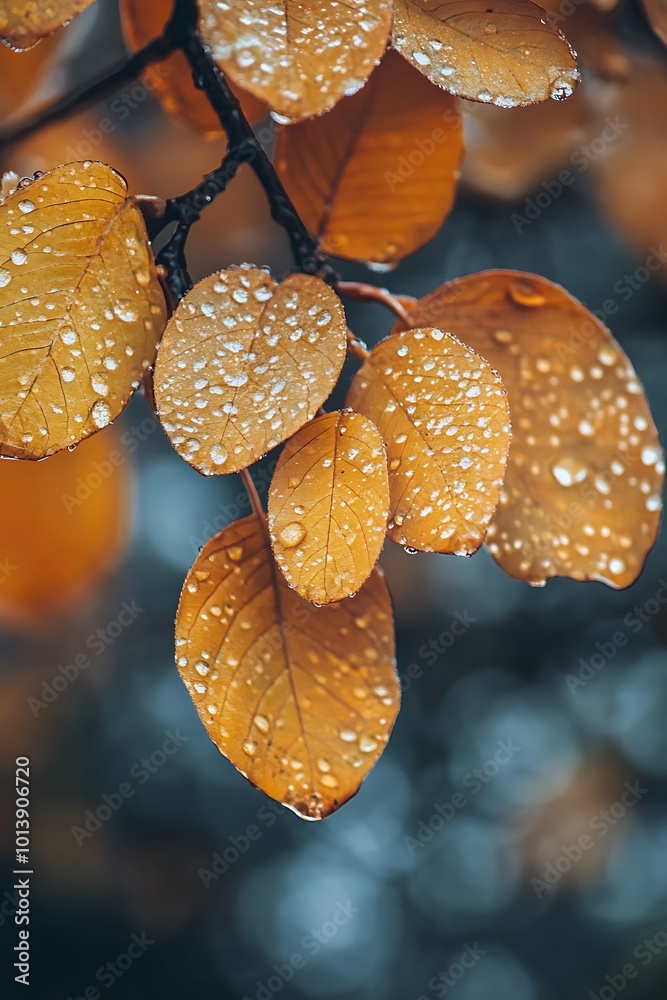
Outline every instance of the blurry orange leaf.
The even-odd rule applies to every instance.
[[[667,0],[643,0],[644,7],[649,21],[655,33],[663,43],[667,44]]]
[[[0,204],[0,455],[34,459],[50,455],[85,438],[114,419],[121,412],[155,354],[156,343],[165,322],[165,302],[156,275],[142,215],[128,196],[124,179],[108,166],[87,162],[59,167],[21,187]]]
[[[334,388],[346,355],[346,325],[342,305],[337,295],[320,278],[299,274],[291,275],[279,286],[264,269],[235,268],[212,275],[197,284],[181,302],[167,326],[158,354],[154,379],[156,400],[161,420],[174,447],[184,459],[204,474],[235,472],[248,466],[308,422]]]
[[[176,652],[179,669],[204,724],[219,750],[256,786],[306,819],[323,819],[353,796],[384,749],[399,707],[400,691],[395,669],[392,603],[383,577],[377,569],[356,596],[319,609],[309,604],[290,589],[274,563],[264,524],[255,515],[230,525],[206,544],[187,577],[181,597],[176,624]]]
[[[57,35],[47,39],[40,45],[28,51],[16,51],[0,43],[0,79],[7,81],[11,79],[11,87],[6,86],[0,89],[0,115],[5,120],[16,114],[31,96],[37,92],[53,61],[53,57],[61,42],[61,37]]]
[[[501,374],[509,396],[513,432],[509,463],[499,506],[487,537],[490,551],[506,572],[531,583],[541,583],[556,575],[598,580],[620,588],[634,582],[655,539],[659,523],[664,466],[658,436],[641,386],[628,359],[605,326],[560,287],[543,278],[512,271],[490,271],[449,282],[411,307],[410,322],[419,327],[436,321],[488,359]]]
[[[323,0],[318,4],[301,0],[278,0],[274,3],[258,3],[252,0],[199,0],[201,31],[223,71],[238,85],[264,101],[282,117],[296,121],[324,112],[344,96],[359,90],[383,54],[389,37],[392,13],[390,0]]]
[[[54,4],[53,0],[0,0],[0,37],[16,48],[29,48],[34,45],[42,38],[51,34],[93,3],[95,0],[58,0]]]
[[[389,500],[386,457],[380,433],[370,420],[349,410],[319,416],[302,428],[287,442],[275,470],[269,493],[268,512],[274,556],[290,585],[304,598],[319,605],[327,604],[355,594],[370,575],[380,554],[386,531]]]
[[[415,330],[391,335],[375,347],[354,378],[345,403],[368,417],[378,426],[387,450],[390,493],[389,535],[397,543],[420,550],[465,555],[474,553],[483,542],[486,530],[496,507],[507,460],[510,433],[507,397],[498,374],[479,356],[444,330],[450,327],[440,324],[440,328]]]
[[[540,6],[525,0],[395,0],[392,45],[432,82],[458,96],[505,107],[538,103],[550,98],[561,100],[571,95],[579,79],[575,56],[566,39]]]
[[[128,532],[129,512],[129,468],[121,437],[115,428],[108,428],[71,452],[65,451],[41,463],[0,461],[0,490],[3,518],[0,534],[0,618],[13,624],[28,622],[42,623],[80,604],[118,561]]]
[[[433,86],[396,54],[389,53],[360,93],[342,100],[328,115],[279,130],[276,149],[276,167],[299,212],[311,232],[319,237],[324,251],[342,257],[381,262],[396,262],[431,239],[438,230],[453,204],[463,146],[462,119],[456,100]]]
[[[146,84],[160,101],[167,112],[182,123],[212,137],[224,134],[217,115],[203,93],[195,88],[190,67],[182,52],[176,52],[166,60],[147,69],[143,75]],[[136,51],[161,34],[172,12],[174,0],[121,0],[121,14],[123,33],[129,50]],[[267,113],[266,105],[248,93],[233,88],[241,103],[245,115],[252,125],[261,120]]]

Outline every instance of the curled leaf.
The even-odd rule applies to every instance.
[[[86,162],[58,167],[9,195],[0,205],[0,456],[40,459],[75,444],[112,421],[121,412],[154,356],[157,342],[166,318],[164,299],[160,289],[142,215],[128,194],[124,179],[105,164]]]
[[[71,20],[94,2],[94,0],[38,0],[0,0],[0,37],[16,49],[30,48],[43,38],[51,34]]]
[[[306,602],[289,587],[274,564],[264,524],[254,515],[230,525],[206,544],[187,577],[178,608],[176,638],[178,667],[201,718],[218,748],[251,783],[307,820],[327,817],[355,794],[385,746],[398,710],[401,691],[395,670],[392,604],[383,577],[377,569],[355,597],[319,609]]]
[[[644,393],[631,364],[605,325],[560,287],[543,278],[513,271],[489,271],[452,281],[410,307],[410,321],[416,326],[437,322],[477,350],[500,371],[509,396],[513,433],[509,464],[500,503],[487,537],[489,549],[506,572],[536,585],[555,575],[598,580],[615,587],[627,587],[637,576],[658,532],[664,468],[662,451]]]
[[[264,269],[237,268],[217,273],[199,282],[182,300],[168,324],[161,343],[154,376],[155,396],[162,423],[174,447],[184,459],[204,474],[227,473],[244,469],[308,422],[334,388],[346,355],[346,324],[342,305],[337,295],[321,279],[303,274],[291,275],[279,286]]]
[[[426,79],[395,54],[389,52],[362,91],[343,100],[327,115],[279,130],[276,148],[276,167],[305,224],[320,240],[323,250],[336,256],[385,263],[394,263],[433,238],[453,204],[463,148],[462,119],[457,102],[449,95],[431,86]]]
[[[297,121],[324,112],[342,98],[359,90],[383,54],[389,37],[392,13],[390,0],[347,0],[346,4],[333,0],[323,0],[317,4],[300,0],[278,0],[274,3],[251,0],[199,0],[201,32],[221,68],[236,84],[267,103],[279,115],[288,120]]]
[[[297,432],[287,443],[279,459],[269,491],[268,514],[274,555],[289,584],[304,598],[319,605],[327,604],[355,594],[370,575],[381,551],[386,530],[389,501],[386,457],[380,433],[370,420],[349,410],[319,416]]]
[[[579,80],[575,56],[566,39],[540,6],[526,0],[395,0],[392,46],[434,83],[456,95],[472,100],[508,107],[538,103],[548,99],[563,100],[571,95]]]
[[[420,550],[467,555],[474,553],[482,543],[497,504],[508,455],[510,433],[507,397],[499,376],[480,356],[445,331],[443,324],[438,328],[417,329],[391,335],[375,347],[352,381],[346,404],[369,417],[379,428],[387,450],[390,494],[389,536],[399,544]]]

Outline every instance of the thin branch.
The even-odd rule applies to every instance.
[[[263,507],[258,492],[256,488],[249,469],[244,469],[239,472],[243,482],[254,514],[260,519],[264,527],[264,529],[268,531],[266,524],[266,519]]]
[[[358,282],[338,281],[335,285],[336,291],[355,302],[368,302],[373,301],[381,303],[388,308],[409,328],[410,323],[409,316],[405,306],[406,298],[393,296],[387,289],[377,287],[369,284]]]
[[[367,359],[370,355],[370,353],[362,342],[358,340],[348,327],[347,334],[347,349],[349,354],[363,361]]]

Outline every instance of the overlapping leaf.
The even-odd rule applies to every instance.
[[[268,514],[274,555],[289,584],[304,598],[319,605],[327,604],[355,594],[370,575],[380,554],[386,530],[389,501],[386,455],[380,433],[370,420],[349,410],[320,415],[296,433],[285,446],[276,468],[269,493]]]
[[[385,581],[377,569],[355,597],[318,609],[292,591],[274,564],[265,527],[255,515],[230,525],[206,544],[187,577],[180,601],[176,626],[177,664],[199,714],[218,748],[253,784],[306,819],[319,819],[331,814],[355,793],[386,745],[399,706],[400,690],[395,670],[392,607]]]
[[[155,354],[156,344],[166,319],[164,299],[160,289],[142,215],[127,194],[125,181],[114,170],[100,163],[85,162],[59,167],[21,187],[0,205],[0,455],[38,459],[76,443],[110,422],[121,412]]]
[[[561,100],[571,95],[579,79],[575,56],[566,39],[540,6],[526,0],[395,0],[392,46],[435,84],[461,97],[505,107],[538,103],[550,98]]]
[[[67,23],[74,17],[92,4],[95,0],[37,0],[0,0],[0,37],[16,48],[29,48]]]
[[[398,56],[389,52],[362,91],[350,98],[346,98],[325,116],[279,130],[276,151],[276,168],[309,231],[319,236],[323,251],[339,256],[384,263],[397,261],[433,237],[453,205],[463,144],[461,116],[456,99],[436,88]]]
[[[154,383],[159,415],[174,447],[191,464],[205,475],[243,470],[310,420],[335,386],[346,353],[346,325],[342,305],[336,294],[320,279],[305,275],[291,275],[279,286],[265,270],[237,267],[203,279],[181,302],[167,326],[158,354]]]
[[[439,323],[488,359],[500,372],[509,396],[513,433],[509,464],[500,503],[487,538],[491,553],[509,574],[535,584],[555,575],[600,580],[614,587],[628,586],[636,578],[655,539],[659,523],[664,465],[656,430],[636,372],[606,327],[563,289],[543,278],[512,271],[491,271],[452,281],[416,303],[410,311],[411,324]]]
[[[498,375],[479,355],[443,330],[450,328],[443,326],[393,334],[375,347],[353,380],[346,404],[366,415],[377,425],[385,443],[389,466],[390,506],[389,535],[397,543],[420,550],[468,555],[479,549],[497,504],[507,460],[510,432],[506,392]]]
[[[201,33],[208,42],[215,58],[225,73],[238,85],[264,101],[282,117],[295,121],[324,112],[344,96],[352,94],[361,88],[385,50],[391,23],[391,0],[323,0],[319,3],[303,0],[277,0],[273,4],[262,0],[199,0]]]

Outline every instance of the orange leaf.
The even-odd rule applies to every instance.
[[[45,457],[78,442],[113,420],[123,409],[154,355],[157,341],[165,321],[165,306],[148,242],[143,217],[127,194],[125,179],[104,164],[86,162],[59,167],[21,187],[0,204],[0,455],[33,459]]]
[[[167,112],[183,124],[192,127],[208,137],[216,137],[224,134],[217,115],[203,93],[195,88],[190,67],[182,52],[176,52],[166,60],[147,69],[143,75],[146,84],[160,101]],[[173,0],[121,0],[121,21],[126,44],[131,51],[136,51],[161,34],[172,12]],[[267,113],[266,105],[250,94],[233,87],[235,94],[240,101],[245,115],[252,124],[259,122]]]
[[[264,269],[234,268],[205,278],[182,300],[168,324],[160,346],[155,373],[155,395],[160,417],[173,445],[183,458],[205,475],[233,472],[247,467],[310,420],[334,388],[345,358],[347,330],[342,305],[337,295],[320,278],[299,274],[291,275],[279,286]]]
[[[317,4],[300,0],[278,0],[271,4],[247,0],[199,0],[201,31],[223,71],[237,84],[264,101],[285,119],[297,121],[326,111],[345,95],[353,94],[361,88],[385,50],[391,26],[391,0],[322,0]]]
[[[499,376],[482,358],[443,330],[449,326],[438,329],[422,329],[393,334],[375,347],[354,378],[345,403],[371,419],[379,429],[386,446],[389,465],[390,507],[389,535],[397,543],[420,550],[469,555],[479,549],[495,509],[506,466],[510,432],[506,394]]]
[[[59,0],[55,3],[50,0],[33,0],[29,3],[24,0],[0,0],[0,37],[17,49],[29,48],[67,23],[95,1],[93,0]]]
[[[54,56],[62,40],[62,36],[56,36],[47,39],[37,47],[30,50],[16,51],[0,43],[0,79],[7,81],[11,79],[11,87],[6,86],[0,89],[0,114],[4,120],[20,111],[30,98],[39,93],[41,85],[49,78],[49,72],[56,61]]]
[[[643,4],[649,21],[654,32],[663,43],[667,45],[667,0],[643,0]]]
[[[603,324],[560,287],[540,277],[509,271],[490,271],[449,282],[414,305],[409,314],[415,326],[438,322],[482,354],[500,371],[509,396],[513,430],[511,453],[501,501],[487,537],[490,551],[506,572],[536,585],[555,575],[598,580],[620,588],[634,582],[655,539],[659,523],[664,465],[657,434],[641,385],[628,359]]]
[[[206,544],[187,577],[179,605],[176,626],[177,663],[199,714],[219,750],[256,786],[306,819],[323,819],[353,796],[383,750],[399,708],[400,690],[395,668],[392,606],[384,578],[377,569],[355,597],[318,609],[292,592],[274,564],[264,524],[255,515],[229,525]]]
[[[614,80],[624,80],[630,75],[631,65],[621,42],[619,29],[614,18],[587,3],[562,13],[563,7],[563,0],[544,0],[541,4],[557,24],[563,23],[566,29],[568,38],[574,47],[581,62],[588,65],[598,75],[605,79]]]
[[[540,6],[525,0],[395,0],[392,45],[432,82],[458,96],[505,107],[538,103],[549,99],[562,100],[571,95],[579,80],[575,56],[566,39]]]
[[[274,556],[289,584],[305,599],[321,606],[354,595],[370,575],[381,551],[386,531],[389,502],[386,456],[380,433],[370,420],[349,410],[319,416],[297,432],[287,443],[279,459],[269,491],[268,512]]]
[[[324,251],[341,257],[379,262],[396,262],[431,239],[438,230],[453,204],[463,146],[462,120],[457,101],[433,86],[396,54],[389,53],[360,93],[341,101],[328,115],[279,130],[276,148],[276,167],[296,207],[311,232],[319,237]]]
[[[129,466],[120,435],[114,428],[108,428],[71,452],[65,451],[42,463],[0,461],[0,487],[3,515],[0,568],[0,618],[13,624],[42,625],[80,604],[118,562],[125,545],[129,524]]]

